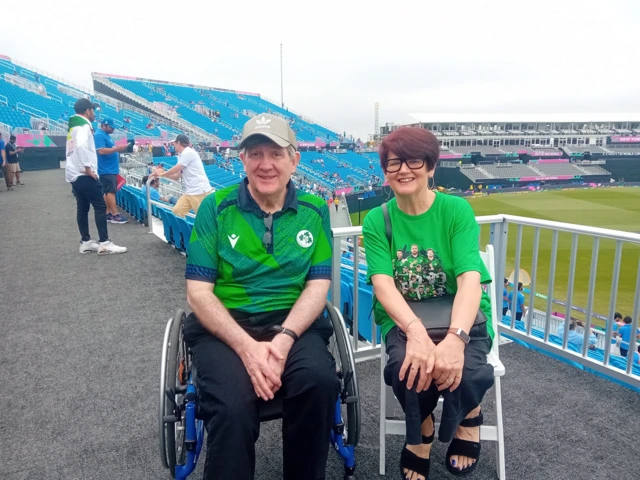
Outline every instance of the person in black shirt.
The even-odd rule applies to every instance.
[[[15,185],[25,185],[20,180],[19,154],[25,150],[22,148],[17,148],[15,144],[17,138],[13,135],[11,135],[9,141],[5,147],[5,151],[6,161],[8,165],[8,171],[9,179],[8,185],[14,186],[14,177],[16,181]]]

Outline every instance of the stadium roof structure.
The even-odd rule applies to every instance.
[[[602,122],[633,122],[640,121],[640,113],[555,113],[541,114],[537,113],[533,114],[529,113],[410,113],[409,115],[414,118],[419,122],[428,124],[439,123],[487,123],[491,122],[500,123],[579,123]]]

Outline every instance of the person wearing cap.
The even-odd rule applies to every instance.
[[[95,109],[99,106],[84,98],[80,98],[74,105],[75,114],[69,118],[66,148],[66,164],[65,173],[66,181],[70,183],[77,203],[77,222],[81,237],[79,250],[81,254],[96,252],[101,255],[123,253],[128,249],[118,246],[109,240],[106,217],[106,205],[97,171],[98,167],[98,162],[93,132],[92,123],[95,119]],[[91,205],[94,209],[96,226],[99,234],[99,243],[91,239],[89,229],[88,214]]]
[[[197,152],[189,146],[190,144],[188,137],[183,134],[179,134],[173,142],[176,151],[178,155],[178,161],[176,165],[170,169],[164,172],[154,172],[155,177],[163,177],[178,180],[182,177],[185,187],[185,192],[178,200],[172,210],[175,215],[183,217],[192,210],[197,213],[200,205],[206,196],[214,191],[206,175],[202,161]]]
[[[184,336],[198,366],[199,413],[209,432],[204,478],[249,480],[255,476],[255,445],[260,429],[259,402],[272,400],[277,393],[283,400],[283,479],[324,479],[329,446],[329,436],[339,388],[334,359],[326,348],[333,331],[329,318],[322,315],[331,279],[332,242],[328,207],[321,198],[296,189],[291,178],[300,160],[296,139],[287,122],[280,117],[264,114],[251,119],[245,124],[239,149],[246,176],[240,183],[217,191],[204,199],[197,215],[188,251],[186,271],[187,298],[193,312],[185,321]]]
[[[106,217],[108,222],[122,224],[128,221],[122,214],[118,212],[116,201],[117,185],[117,177],[119,173],[119,152],[126,152],[129,143],[120,146],[116,146],[110,135],[114,132],[116,126],[112,118],[104,118],[101,123],[101,128],[95,132],[94,138],[98,161],[98,173],[102,187],[107,209]]]

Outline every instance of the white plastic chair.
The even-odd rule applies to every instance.
[[[505,467],[504,438],[502,411],[501,384],[501,378],[505,373],[505,368],[499,358],[499,339],[498,326],[500,318],[496,301],[496,286],[494,280],[488,287],[490,297],[492,301],[492,317],[496,335],[494,339],[492,349],[487,357],[487,362],[494,367],[495,384],[494,382],[496,425],[482,425],[480,432],[480,441],[497,441],[496,456],[496,470],[499,480],[506,480]],[[393,393],[392,388],[385,384],[383,374],[387,359],[385,352],[385,345],[381,344],[381,365],[380,376],[381,388],[380,411],[380,474],[385,476],[386,444],[386,435],[406,435],[405,421],[393,419],[396,408],[401,408]],[[493,246],[488,244],[485,251],[480,251],[481,257],[491,276],[495,281],[495,263]],[[435,428],[439,428],[439,423],[436,423]],[[441,396],[439,403],[443,400]]]

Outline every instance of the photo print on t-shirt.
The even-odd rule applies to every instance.
[[[415,301],[446,295],[446,275],[442,267],[442,263],[437,253],[431,248],[424,249],[413,243],[409,248],[405,247],[396,251],[396,257],[393,262],[394,278],[396,287],[402,294],[405,299]]]

